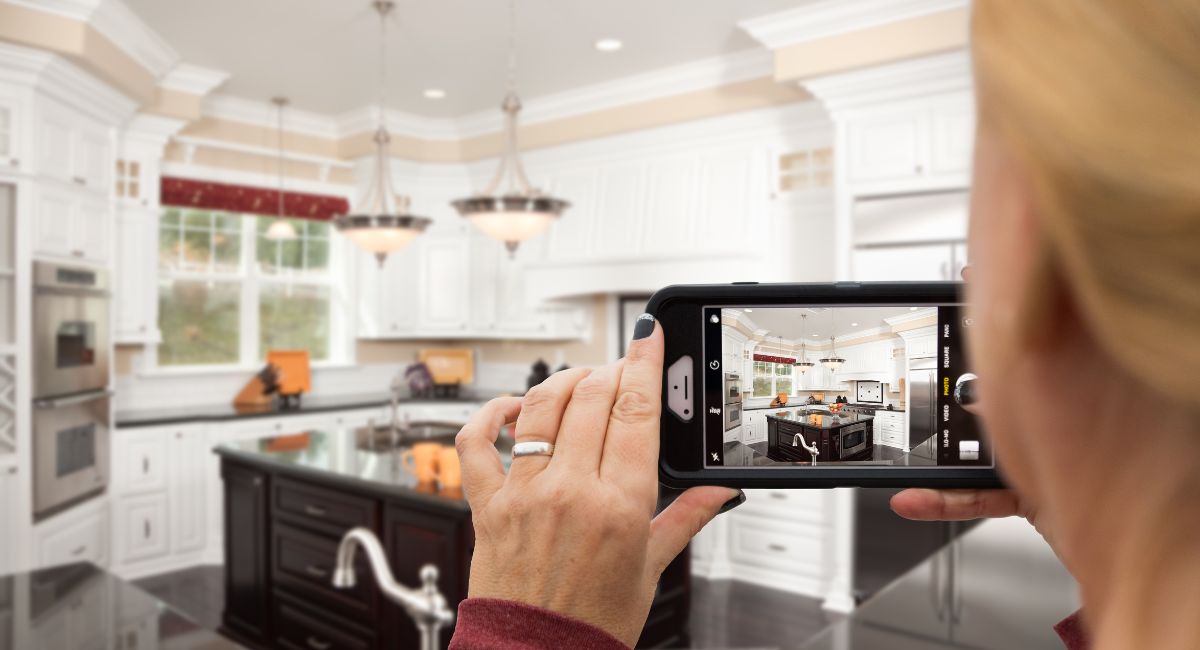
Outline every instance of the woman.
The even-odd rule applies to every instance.
[[[972,30],[979,112],[971,219],[971,351],[978,376],[978,407],[1014,491],[904,491],[892,500],[897,513],[918,519],[961,519],[1022,515],[1034,522],[1081,584],[1084,614],[1065,623],[1060,632],[1072,647],[1193,649],[1200,645],[1200,293],[1200,2],[1100,0],[975,0]],[[663,333],[650,316],[642,316],[626,360],[601,369],[560,372],[524,399],[493,401],[460,433],[459,446],[478,536],[468,599],[462,604],[454,648],[620,648],[636,642],[660,571],[711,517],[745,497],[725,488],[692,488],[653,521]],[[518,458],[506,478],[491,443],[502,425],[515,419],[517,439],[554,442],[554,455]]]

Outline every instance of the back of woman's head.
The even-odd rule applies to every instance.
[[[1034,189],[1034,204],[1046,235],[1045,262],[1063,280],[1089,330],[1106,352],[1146,385],[1193,407],[1200,406],[1197,378],[1200,374],[1200,2],[1185,0],[975,0],[973,46],[982,127],[994,129],[1021,162]]]

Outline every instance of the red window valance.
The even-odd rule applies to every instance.
[[[165,206],[182,207],[268,215],[278,215],[278,190],[163,176],[161,180],[161,204]],[[284,214],[289,217],[328,221],[337,215],[348,213],[349,204],[346,198],[300,192],[286,191],[284,195]]]
[[[794,365],[797,359],[778,356],[755,354],[753,356],[753,360],[756,361],[766,362],[780,364]]]

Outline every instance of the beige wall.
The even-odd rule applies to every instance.
[[[960,8],[908,19],[844,34],[840,34],[780,48],[775,51],[775,79],[780,82],[797,80],[942,52],[964,47],[968,44],[969,9]]]

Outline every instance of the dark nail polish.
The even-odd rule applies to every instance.
[[[639,340],[648,337],[653,332],[655,324],[655,320],[653,316],[647,313],[642,313],[637,320],[633,332],[632,340]]]
[[[746,501],[746,495],[742,490],[738,490],[738,494],[724,503],[718,511],[717,515],[725,513],[739,506]]]

